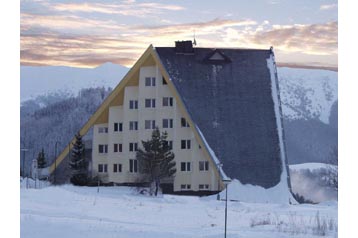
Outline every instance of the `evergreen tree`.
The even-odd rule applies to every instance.
[[[71,157],[69,163],[69,165],[72,171],[72,174],[70,180],[72,184],[82,186],[86,185],[88,181],[88,171],[87,167],[88,165],[85,159],[84,152],[85,149],[82,140],[82,136],[78,133],[75,135],[76,139],[71,152]]]
[[[176,172],[174,158],[175,156],[171,149],[167,140],[167,132],[160,134],[159,128],[155,128],[157,129],[153,130],[151,139],[147,141],[142,141],[142,143],[144,150],[138,149],[136,156],[137,161],[138,159],[139,172],[146,175],[151,185],[155,187],[154,195],[157,196],[160,184],[162,178],[169,178],[173,176]]]
[[[40,153],[39,151],[39,153],[37,159],[38,168],[45,168],[46,164],[47,164],[46,161],[43,147]]]

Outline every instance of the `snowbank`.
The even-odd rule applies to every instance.
[[[238,180],[234,179],[228,186],[228,199],[242,202],[259,203],[271,203],[286,204],[291,203],[296,204],[296,201],[292,197],[292,196],[289,192],[286,184],[281,182],[272,188],[266,189],[262,187],[249,184],[243,184]],[[223,190],[220,194],[220,198],[226,200],[226,190]],[[216,198],[216,195],[210,197]]]
[[[301,164],[297,164],[289,165],[290,170],[302,170],[307,169],[311,171],[319,169],[327,169],[331,166],[335,166],[336,165],[331,165],[324,163],[303,163]]]

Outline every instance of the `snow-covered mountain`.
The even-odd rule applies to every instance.
[[[20,66],[20,78],[21,90],[20,92],[21,102],[31,99],[33,99],[40,95],[57,93],[64,94],[69,94],[76,95],[82,88],[99,87],[110,87],[112,88],[117,85],[129,69],[126,67],[120,65],[109,63],[107,63],[95,68],[78,68],[62,66],[43,66],[39,67],[33,66]]]
[[[333,104],[338,100],[338,76],[337,72],[326,70],[289,68],[283,67],[278,69],[279,80],[282,104],[284,117],[289,120],[308,119],[318,119],[328,125]]]

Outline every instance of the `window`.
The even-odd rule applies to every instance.
[[[123,127],[122,123],[114,123],[114,130],[115,132],[119,131],[123,131]]]
[[[173,105],[173,98],[171,97],[163,97],[163,107],[170,107],[168,106],[172,107]]]
[[[107,173],[107,167],[108,169],[107,164],[98,164],[98,172],[101,173]]]
[[[108,133],[108,127],[99,127],[98,129],[98,133]]]
[[[182,117],[181,120],[181,127],[189,127],[189,124],[186,119]]]
[[[130,100],[129,103],[129,108],[132,109],[138,109],[138,101],[136,100]]]
[[[191,171],[191,162],[181,162],[181,171]]]
[[[114,144],[114,148],[113,152],[117,153],[118,152],[122,152],[122,144]]]
[[[209,185],[207,184],[199,184],[199,190],[209,190]]]
[[[209,169],[209,162],[207,161],[199,161],[199,171],[208,171]]]
[[[102,154],[107,153],[108,153],[108,145],[106,144],[100,144],[99,146],[98,144],[98,149],[99,153],[104,153]]]
[[[189,184],[181,184],[181,190],[190,190],[191,189],[191,185]]]
[[[167,83],[164,77],[162,77],[162,83],[163,85],[167,85]]]
[[[173,148],[173,141],[166,141],[165,143],[169,148],[171,151]]]
[[[148,108],[155,108],[155,99],[145,99],[145,107]]]
[[[139,150],[138,149],[138,143],[129,143],[129,151],[132,152]]]
[[[146,77],[145,80],[145,86],[155,86],[156,80],[156,78],[154,77]]]
[[[129,130],[138,130],[138,122],[136,121],[130,121],[129,124]]]
[[[113,164],[113,171],[114,173],[121,172],[122,172],[122,164]]]
[[[163,128],[173,128],[173,119],[163,119]]]
[[[145,129],[155,129],[155,120],[145,120]]]
[[[191,147],[191,140],[181,140],[181,149],[190,149]]]
[[[137,173],[138,171],[138,161],[134,159],[131,159],[129,160],[130,164],[130,172],[133,173]]]

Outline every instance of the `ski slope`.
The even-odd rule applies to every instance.
[[[99,237],[103,238],[118,237],[124,238],[129,237],[165,238],[170,237],[224,237],[224,216],[225,202],[215,200],[215,196],[202,198],[197,197],[166,195],[159,197],[151,197],[140,195],[133,189],[126,187],[100,187],[98,194],[96,187],[76,187],[68,185],[37,189],[31,189],[21,188],[21,237],[52,238],[68,237],[89,238]],[[333,202],[327,204],[309,205],[287,205],[279,204],[247,203],[228,201],[228,224],[227,237],[232,238],[245,237],[249,238],[287,237],[336,237],[337,233],[337,203]]]

